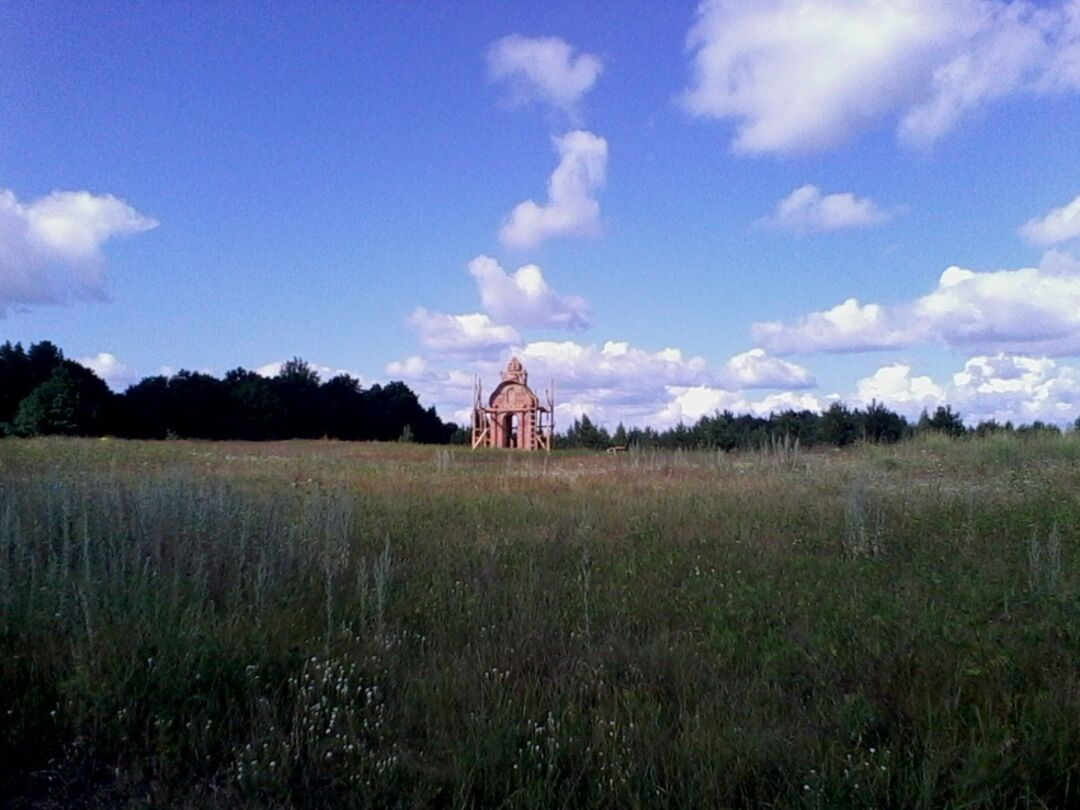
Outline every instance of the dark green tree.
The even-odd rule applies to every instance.
[[[43,341],[32,345],[27,353],[28,368],[30,380],[32,387],[36,387],[48,380],[52,373],[64,360],[64,356],[60,349],[49,341]]]
[[[556,446],[562,448],[573,448],[604,449],[611,445],[611,439],[606,430],[595,425],[586,413],[579,418],[576,418],[566,432],[556,440]]]
[[[954,437],[963,435],[966,430],[959,413],[953,412],[950,406],[946,405],[937,407],[933,415],[929,416],[925,409],[919,419],[918,428],[919,432],[937,432]]]
[[[725,411],[711,416],[703,415],[695,425],[696,442],[700,447],[712,449],[717,448],[727,451],[731,450],[738,446],[738,437],[736,433],[734,414],[730,411]]]
[[[594,424],[587,414],[583,414],[580,419],[575,422],[578,446],[590,449],[604,449],[611,445],[610,437],[605,429]]]
[[[364,437],[366,409],[366,404],[360,382],[348,374],[340,374],[323,383],[319,391],[322,412],[321,419],[325,434],[330,437],[340,439],[359,439]]]
[[[318,397],[320,382],[318,373],[307,363],[297,356],[283,364],[273,381],[273,389],[281,404],[281,425],[284,437],[295,438],[313,438],[325,435],[325,431],[319,421],[320,411]]]
[[[614,446],[624,447],[628,447],[628,438],[626,429],[622,422],[619,422],[616,429],[611,438],[611,441]]]
[[[169,379],[165,376],[159,375],[145,378],[130,387],[121,395],[119,408],[120,414],[121,435],[132,438],[149,439],[165,439],[172,420],[172,402],[169,391]]]
[[[90,371],[74,363],[64,361],[55,367],[47,379],[35,388],[20,404],[12,424],[13,432],[23,436],[46,435],[96,435],[102,433],[108,425],[110,417],[109,410],[112,396],[106,385]]]
[[[778,414],[770,416],[768,429],[770,436],[780,439],[787,437],[798,440],[801,446],[809,447],[820,442],[820,415],[810,410],[795,411],[789,409]]]
[[[69,371],[61,366],[57,368],[47,381],[37,387],[20,403],[13,421],[13,433],[22,436],[49,435],[76,435],[79,431],[80,402],[74,380]]]
[[[21,402],[35,387],[30,374],[29,359],[21,344],[13,344],[9,341],[0,346],[0,436],[8,430]],[[2,426],[8,425],[7,430]]]
[[[232,425],[232,403],[226,383],[209,374],[182,370],[168,380],[168,407],[169,417],[168,432],[182,438],[229,439]]]
[[[859,426],[854,414],[843,403],[833,402],[822,414],[820,425],[820,435],[823,442],[839,446],[846,446],[855,442],[859,434]]]
[[[1016,434],[1024,436],[1053,435],[1060,435],[1061,429],[1056,425],[1045,422],[1041,420],[1036,420],[1029,425],[1023,425],[1016,429]]]
[[[861,432],[864,440],[875,443],[893,443],[901,440],[910,428],[905,418],[873,399],[864,410],[855,412],[856,419],[861,422]]]
[[[232,426],[230,432],[232,437],[250,440],[265,440],[285,437],[286,433],[282,424],[282,407],[280,399],[271,380],[253,371],[238,368],[226,373],[225,382],[231,402],[231,414]]]

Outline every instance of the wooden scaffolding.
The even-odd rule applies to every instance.
[[[478,376],[474,381],[474,405],[472,415],[472,448],[483,447],[525,450],[550,450],[554,428],[554,383],[546,393],[546,404],[541,404],[539,397],[527,386],[528,375],[517,357],[513,357],[501,377],[501,381],[489,397],[487,405],[483,405],[482,384]]]

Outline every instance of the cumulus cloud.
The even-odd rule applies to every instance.
[[[422,356],[414,355],[399,361],[393,361],[386,365],[385,369],[385,373],[393,377],[407,379],[422,379],[428,374],[428,363]]]
[[[70,297],[103,298],[105,290],[102,245],[115,236],[142,232],[157,227],[157,221],[139,213],[126,203],[110,195],[98,196],[86,191],[57,191],[29,202],[20,202],[11,190],[0,189],[0,316],[10,305],[57,303]]]
[[[1039,268],[979,272],[951,266],[943,273],[935,290],[915,302],[907,316],[910,333],[926,333],[951,346],[973,346],[1008,351],[1036,351],[1057,354],[1080,351],[1080,273],[1052,273]]]
[[[812,374],[805,368],[789,361],[769,356],[763,349],[756,348],[731,357],[725,367],[729,384],[736,388],[789,388],[796,389],[813,387],[817,384]]]
[[[1043,217],[1032,219],[1020,228],[1020,233],[1022,237],[1035,244],[1047,246],[1080,237],[1080,194],[1068,204],[1053,209]]]
[[[1069,254],[1057,250],[1047,254],[1041,267],[980,272],[953,266],[944,270],[935,289],[918,299],[889,307],[879,304],[860,304],[854,297],[827,311],[810,313],[790,323],[769,322],[753,324],[752,331],[759,345],[777,353],[852,352],[886,349],[928,343],[988,351],[1031,352],[1059,355],[1080,352],[1080,264]]]
[[[121,390],[136,382],[136,377],[132,370],[114,355],[107,352],[101,352],[96,355],[80,358],[76,362],[92,371],[109,385],[113,390]]]
[[[885,223],[893,217],[890,213],[882,209],[871,199],[857,197],[851,193],[835,193],[824,195],[818,187],[807,184],[798,188],[779,202],[774,214],[759,221],[762,225],[799,234],[836,231],[846,229],[867,227]]]
[[[967,360],[961,371],[954,373],[948,381],[936,383],[928,376],[916,376],[910,365],[903,363],[891,364],[858,381],[854,402],[863,405],[875,400],[911,418],[916,418],[919,413],[947,403],[970,425],[986,420],[1025,422],[1041,420],[1062,424],[1073,422],[1080,413],[1080,369],[1043,357],[998,353],[993,355],[977,355]]]
[[[885,308],[878,304],[860,304],[856,298],[851,298],[826,311],[809,313],[790,324],[778,322],[761,322],[753,324],[752,333],[755,340],[769,350],[782,353],[855,352],[892,348],[910,344],[912,340],[910,335],[893,324]]]
[[[962,371],[954,375],[948,393],[949,399],[969,423],[989,419],[1003,422],[1008,420],[1026,422],[1038,419],[1058,423],[1073,422],[1080,413],[1080,369],[1043,357],[1017,356],[1000,353],[992,356],[976,356],[967,361]]]
[[[407,321],[417,332],[422,345],[426,348],[442,354],[459,355],[473,353],[482,353],[501,348],[520,341],[518,333],[511,327],[495,323],[486,314],[478,313],[455,315],[429,311],[423,307],[417,307]]]
[[[919,146],[929,145],[953,128],[963,117],[979,110],[995,100],[1020,90],[1035,90],[1044,84],[1044,77],[1056,64],[1057,49],[1046,40],[1066,28],[1067,20],[1064,14],[1050,15],[1025,2],[988,2],[972,6],[963,22],[969,30],[968,39],[956,47],[946,60],[935,66],[927,97],[903,114],[899,130],[901,139]]]
[[[585,300],[577,296],[564,296],[553,290],[547,283],[540,267],[534,264],[524,265],[511,274],[505,271],[494,258],[481,255],[471,261],[468,266],[469,272],[477,282],[483,308],[497,321],[519,327],[555,327],[579,330],[588,328],[589,311]]]
[[[871,375],[858,381],[856,387],[855,402],[865,405],[875,401],[886,405],[910,417],[918,414],[924,408],[932,409],[945,401],[945,391],[928,376],[914,376],[910,365],[902,363],[894,363],[880,368]]]
[[[542,204],[529,199],[516,206],[500,229],[499,238],[505,246],[521,249],[532,248],[551,238],[573,236],[597,236],[600,231],[600,205],[591,194],[604,185],[609,146],[604,138],[583,130],[576,130],[552,139],[559,156],[559,164],[548,181],[548,201]]]
[[[602,61],[595,55],[584,53],[574,55],[574,48],[562,39],[555,37],[529,38],[513,33],[500,39],[489,48],[487,59],[489,74],[492,80],[509,82],[512,103],[519,104],[537,101],[549,105],[573,118],[577,117],[580,100],[592,88],[603,69]]]
[[[999,98],[1018,92],[1065,92],[1080,89],[1080,26],[1077,0],[1047,4],[1002,0],[771,0],[745,4],[736,0],[705,0],[687,40],[692,57],[692,80],[682,100],[693,115],[736,121],[733,149],[745,153],[795,153],[829,148],[887,117],[898,117],[898,136],[908,144],[930,145],[958,123]]]
[[[534,341],[515,348],[515,352],[531,373],[535,372],[542,378],[557,378],[561,386],[575,388],[612,388],[635,391],[662,386],[665,381],[671,384],[699,379],[708,365],[703,357],[685,355],[680,349],[669,347],[655,352],[636,347],[625,341],[607,341],[601,346],[570,341]]]

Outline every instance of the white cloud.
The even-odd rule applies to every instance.
[[[743,401],[736,403],[735,410],[751,412],[760,416],[764,416],[789,410],[802,411],[800,410],[820,411],[837,398],[834,394],[822,397],[813,394],[802,392],[782,391],[770,394],[760,400],[752,401]]]
[[[752,333],[755,340],[767,349],[781,353],[854,352],[900,347],[912,342],[910,336],[893,325],[885,308],[878,304],[860,304],[856,298],[850,298],[829,310],[809,313],[790,324],[775,322],[761,322],[753,324]]]
[[[428,369],[428,363],[423,357],[414,355],[406,358],[400,361],[393,361],[386,365],[385,370],[386,374],[394,377],[408,379],[422,379],[427,375]]]
[[[968,360],[962,371],[954,375],[949,391],[949,400],[969,423],[990,419],[1000,421],[1029,422],[1037,419],[1059,423],[1072,422],[1080,413],[1080,368],[1059,364],[1052,359],[999,354],[992,356],[977,356]]]
[[[700,379],[707,366],[705,359],[697,356],[686,357],[680,349],[668,347],[653,353],[621,341],[608,341],[601,346],[583,344],[572,341],[535,341],[519,347],[514,351],[530,371],[543,379],[556,378],[561,386],[576,389],[592,389],[601,388],[630,393],[662,387],[665,383],[674,384]]]
[[[1029,241],[1036,244],[1049,246],[1075,238],[1080,237],[1080,194],[1068,204],[1053,209],[1043,217],[1032,219],[1020,228],[1020,234]]]
[[[731,357],[726,365],[727,377],[731,385],[737,388],[808,388],[817,385],[813,375],[803,367],[785,360],[769,356],[763,349],[757,348]]]
[[[469,262],[468,269],[478,287],[484,313],[450,314],[432,312],[421,306],[416,308],[406,322],[416,331],[423,347],[438,354],[463,358],[490,356],[492,352],[522,341],[515,327],[552,327],[576,330],[587,328],[589,311],[586,302],[578,296],[563,296],[548,286],[540,267],[534,264],[524,265],[512,274],[505,271],[494,258],[482,255]],[[387,373],[399,374],[405,371],[415,372],[425,360],[418,355],[403,361],[396,361],[387,367]]]
[[[913,376],[911,366],[903,363],[894,363],[880,368],[872,375],[858,381],[854,401],[864,406],[873,401],[884,404],[910,417],[914,417],[925,408],[931,409],[944,402],[946,392],[928,376]]]
[[[1053,65],[1053,53],[1045,40],[1048,30],[1063,24],[1063,18],[1036,13],[1033,6],[1024,2],[985,2],[968,6],[961,22],[963,29],[957,32],[966,38],[958,42],[944,60],[936,65],[931,78],[928,95],[903,114],[898,131],[902,140],[917,146],[928,146],[953,128],[962,118],[981,109],[990,102],[1032,85]]]
[[[731,409],[739,398],[736,393],[727,390],[703,385],[696,386],[670,386],[665,390],[671,398],[662,408],[653,414],[651,424],[659,428],[676,424],[680,421],[690,423],[695,421],[704,415],[710,415],[716,412]]]
[[[467,354],[495,350],[521,340],[519,334],[511,327],[495,323],[486,314],[478,313],[453,315],[429,311],[423,307],[417,307],[409,318],[409,324],[417,331],[422,345],[426,348],[444,354]]]
[[[944,270],[935,289],[918,299],[890,307],[879,304],[860,304],[854,297],[827,311],[810,313],[788,324],[771,322],[753,324],[752,331],[757,342],[766,349],[780,353],[869,351],[929,343],[994,352],[1004,351],[1060,355],[1080,352],[1080,262],[1064,251],[1051,251],[1045,256],[1041,267],[979,272],[953,266]]]
[[[552,139],[561,160],[548,181],[548,201],[543,204],[528,200],[517,205],[499,231],[500,240],[507,246],[522,249],[533,248],[549,238],[572,236],[597,236],[600,231],[600,206],[591,193],[604,185],[608,152],[607,142],[601,137],[583,130],[576,130]]]
[[[942,275],[937,288],[914,303],[906,317],[912,332],[923,332],[948,345],[984,347],[993,350],[1069,353],[1080,350],[1080,274],[1051,273],[1038,268],[978,272],[950,266]]]
[[[1017,92],[1061,92],[1080,89],[1080,14],[1077,2],[1046,4],[1001,0],[762,0],[750,4],[733,0],[707,0],[699,6],[698,19],[687,38],[694,66],[691,83],[682,100],[693,115],[736,120],[735,151],[746,153],[795,153],[829,148],[887,117],[899,116],[898,135],[904,142],[926,146],[950,130],[962,118],[977,112],[996,99]]]
[[[930,410],[947,403],[970,425],[990,419],[1000,422],[1029,423],[1037,419],[1061,424],[1070,423],[1080,414],[1080,369],[1059,363],[1049,358],[1000,353],[993,355],[978,355],[967,360],[962,370],[952,375],[950,381],[939,384],[927,376],[915,376],[908,364],[896,363],[878,369],[873,375],[858,381],[854,402],[864,405],[874,400],[913,419],[924,409]]]
[[[1080,258],[1065,250],[1053,248],[1044,253],[1041,258],[1039,264],[1040,269],[1046,274],[1064,276],[1071,275],[1080,275]]]
[[[124,202],[110,195],[97,196],[85,191],[55,191],[48,195],[26,203],[20,202],[12,191],[0,189],[0,315],[11,305],[61,302],[69,297],[102,298],[105,290],[102,245],[113,236],[142,232],[158,226],[156,221],[140,214]]]
[[[602,61],[595,55],[584,53],[575,56],[573,47],[558,37],[529,38],[514,34],[503,37],[492,45],[487,54],[489,74],[493,80],[510,82],[511,101],[516,104],[539,101],[576,118],[581,99],[593,86],[603,69]]]
[[[78,359],[76,362],[92,371],[109,385],[113,390],[121,390],[136,382],[136,375],[112,353],[102,352],[95,355]]]
[[[1055,57],[1053,63],[1041,80],[1040,89],[1049,92],[1066,92],[1080,89],[1080,0],[1069,0],[1065,6],[1064,12],[1065,22],[1053,37],[1055,48]]]
[[[853,228],[867,227],[884,223],[890,220],[892,215],[878,206],[872,199],[857,197],[850,193],[835,193],[824,195],[818,187],[807,184],[796,189],[779,203],[774,214],[759,221],[763,225],[800,234],[818,232],[827,232]]]
[[[483,308],[497,321],[518,327],[559,327],[575,330],[587,328],[589,312],[586,302],[578,296],[563,296],[549,287],[539,266],[532,264],[522,266],[512,274],[505,271],[494,258],[481,255],[468,264],[469,271],[478,284]]]

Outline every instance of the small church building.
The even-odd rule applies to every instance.
[[[554,403],[553,388],[547,392],[547,403],[542,405],[539,398],[528,386],[528,375],[517,357],[513,357],[501,377],[501,381],[491,394],[486,405],[483,404],[481,385],[478,378],[474,386],[474,404],[472,416],[472,447],[501,448],[523,450],[550,450],[554,426]]]

